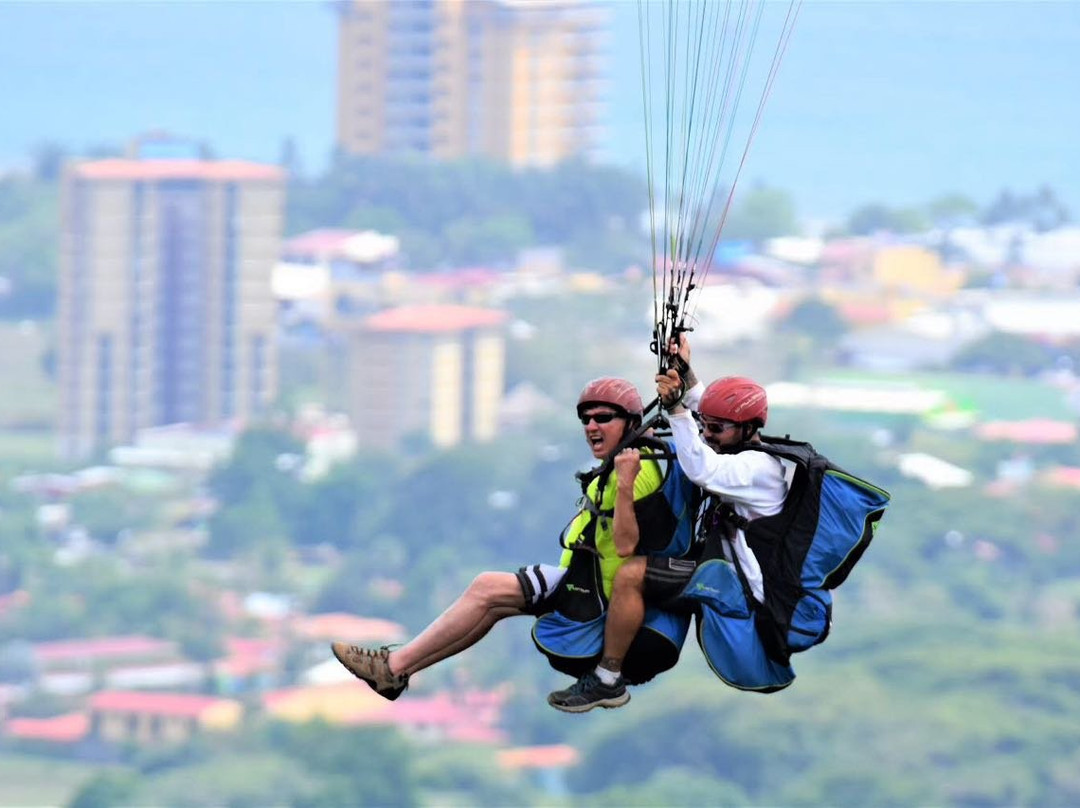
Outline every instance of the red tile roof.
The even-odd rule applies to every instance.
[[[507,312],[497,310],[446,304],[404,306],[385,310],[369,317],[364,322],[365,327],[370,331],[431,333],[460,331],[473,328],[494,327],[503,324],[508,318]]]
[[[230,654],[243,655],[272,655],[280,650],[281,644],[278,640],[263,638],[235,637],[228,637],[225,642],[226,648]]]
[[[478,723],[470,723],[463,725],[449,727],[446,732],[446,737],[457,742],[496,745],[503,743],[507,740],[507,735],[504,731]]]
[[[72,660],[89,660],[123,657],[174,656],[178,651],[174,642],[136,635],[131,636],[109,637],[43,642],[34,644],[33,648],[35,656],[40,662],[54,662]]]
[[[976,435],[983,440],[1006,440],[1020,443],[1037,444],[1064,444],[1076,442],[1078,438],[1078,427],[1072,422],[1038,418],[1019,421],[996,421],[983,424],[976,428]]]
[[[341,252],[346,242],[357,235],[359,231],[343,229],[324,228],[308,231],[285,241],[282,247],[282,253],[286,255],[313,255],[321,258]]]
[[[63,744],[79,742],[89,733],[89,716],[83,713],[72,713],[46,718],[12,718],[4,726],[4,734],[9,737],[24,740],[44,741]]]
[[[196,718],[208,709],[220,704],[231,703],[230,700],[195,694],[130,691],[102,691],[91,695],[89,705],[92,710],[111,711],[189,717]]]
[[[567,767],[576,765],[580,759],[579,751],[571,746],[562,744],[510,748],[496,752],[496,758],[500,767],[507,769]]]
[[[436,273],[429,273],[416,276],[415,281],[419,284],[441,288],[459,288],[482,287],[491,285],[502,277],[501,273],[489,269],[477,268],[468,268]]]
[[[458,698],[453,698],[444,692],[428,697],[413,697],[388,704],[382,709],[354,714],[346,722],[352,724],[388,724],[396,726],[425,729],[430,728],[438,729],[446,737],[464,741],[491,743],[499,743],[505,740],[505,734],[494,725],[498,718],[498,712],[487,716],[479,714]]]
[[[345,613],[336,612],[311,615],[298,618],[296,624],[297,633],[310,640],[340,640],[360,643],[381,641],[388,642],[403,640],[406,632],[402,625],[385,619],[361,617]]]
[[[282,654],[281,643],[275,640],[256,638],[243,638],[233,637],[226,640],[227,655],[215,661],[215,670],[220,673],[241,677],[275,669]]]
[[[1080,488],[1080,467],[1059,466],[1045,471],[1044,478],[1048,483],[1065,487]]]
[[[837,307],[840,315],[846,322],[862,325],[885,324],[890,322],[893,318],[893,313],[888,303],[882,302],[863,301],[859,302],[842,302]]]
[[[30,602],[30,594],[25,590],[19,589],[11,592],[0,595],[0,616],[9,611],[13,611],[26,605]]]
[[[390,705],[385,716],[391,719],[393,723],[410,725],[451,727],[469,720],[471,715],[459,704],[454,703],[445,693],[426,698],[415,697]]]
[[[859,237],[857,238],[832,240],[824,245],[819,258],[820,264],[847,263],[872,256],[875,248],[873,242],[867,238]]]
[[[256,180],[283,181],[286,173],[278,166],[235,160],[159,159],[135,160],[131,159],[106,159],[79,163],[73,167],[72,173],[76,178],[98,180],[157,180],[190,179],[227,181]]]

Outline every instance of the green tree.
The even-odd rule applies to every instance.
[[[402,233],[407,227],[407,220],[393,207],[365,205],[361,204],[353,207],[342,223],[344,227],[360,230],[374,230],[384,233]]]
[[[848,220],[846,230],[853,235],[869,235],[881,231],[897,233],[915,233],[926,229],[928,225],[926,216],[919,211],[912,209],[891,208],[881,204],[869,204],[861,207],[852,213]]]
[[[137,495],[116,486],[79,493],[71,499],[72,512],[74,520],[85,527],[95,538],[111,543],[123,530],[142,530],[153,526],[159,519],[160,502],[156,497]]]
[[[530,222],[520,214],[493,215],[479,220],[462,218],[452,221],[443,231],[443,239],[447,252],[447,258],[459,265],[473,261],[488,262],[498,262],[513,258],[519,251],[535,242],[535,236]]]
[[[137,789],[138,783],[138,776],[127,772],[104,771],[96,775],[80,788],[69,804],[68,808],[119,808],[130,804],[130,799]]]
[[[724,227],[724,237],[731,239],[744,239],[759,244],[770,238],[796,234],[798,229],[795,205],[789,194],[783,190],[762,186],[757,186],[740,196],[730,213]]]
[[[287,524],[281,513],[280,506],[273,496],[273,485],[259,484],[247,492],[246,496],[237,503],[222,507],[209,519],[209,541],[207,549],[214,556],[226,558],[258,550],[269,543],[278,544],[287,534]]]
[[[977,370],[986,372],[1007,373],[1018,375],[1031,375],[1050,368],[1054,362],[1050,352],[1042,345],[1026,337],[1000,332],[994,332],[965,347],[951,361],[951,367],[960,370]]]
[[[211,474],[209,486],[221,505],[209,522],[209,552],[219,557],[227,557],[247,553],[269,568],[279,568],[284,552],[283,542],[289,537],[289,526],[293,524],[305,498],[303,484],[295,476],[302,463],[303,448],[300,442],[287,433],[266,428],[257,428],[244,433],[238,441],[230,460]]]
[[[65,148],[53,141],[42,141],[34,145],[32,152],[33,176],[38,182],[49,183],[56,182],[59,178],[65,161],[69,156]]]
[[[242,501],[261,485],[269,486],[271,496],[275,498],[279,496],[290,498],[290,490],[294,488],[292,477],[280,468],[280,459],[284,456],[302,454],[303,446],[298,440],[285,432],[267,428],[255,428],[243,433],[238,440],[229,461],[212,473],[209,482],[211,492],[224,503],[233,503]]]
[[[269,727],[268,739],[271,746],[300,761],[314,773],[332,776],[326,790],[311,794],[304,802],[308,805],[329,805],[344,795],[349,795],[348,804],[359,806],[413,806],[418,802],[413,771],[413,754],[396,730],[379,727],[342,728],[329,726],[325,722],[316,721],[297,725],[276,722]]]
[[[38,570],[49,564],[50,549],[42,542],[41,534],[26,503],[17,501],[0,505],[3,517],[0,521],[0,594],[6,594],[16,589],[24,588]]]
[[[56,230],[58,217],[58,196],[55,183],[51,180],[33,180],[16,176],[0,178],[0,274],[11,282],[10,294],[0,299],[0,317],[43,317],[53,312],[58,266]]]
[[[314,544],[327,543],[343,549],[357,547],[365,540],[378,533],[386,520],[397,489],[397,471],[392,457],[365,454],[348,463],[341,464],[331,469],[327,476],[309,484],[292,527],[292,537],[301,544]]]
[[[512,262],[522,247],[535,245],[574,245],[575,258],[587,266],[621,271],[603,247],[617,239],[637,264],[647,256],[647,241],[636,225],[647,198],[643,180],[622,170],[572,160],[549,169],[517,170],[485,160],[465,160],[443,163],[411,159],[394,160],[341,157],[324,177],[291,182],[287,216],[289,233],[320,226],[377,227],[400,237],[408,266],[422,270],[453,264]]]
[[[0,643],[0,682],[20,684],[32,681],[38,673],[38,666],[31,645],[23,640],[13,640],[5,643]]]
[[[960,222],[975,218],[979,210],[978,205],[970,198],[962,194],[953,193],[944,195],[933,200],[927,205],[927,214],[932,222],[939,227],[948,227]]]
[[[669,808],[712,805],[736,806],[750,804],[749,798],[741,788],[733,782],[712,777],[699,771],[678,767],[667,767],[659,770],[645,782],[631,785],[616,785],[590,798],[590,804],[604,808],[650,808],[663,805]]]
[[[832,344],[846,333],[849,327],[833,306],[818,298],[811,298],[798,303],[780,324],[780,331],[806,334],[819,341]]]
[[[981,220],[986,226],[1012,222],[1030,224],[1040,231],[1050,230],[1060,226],[1070,220],[1070,214],[1067,208],[1059,199],[1055,191],[1047,185],[1032,194],[1017,193],[1009,189],[1003,189],[982,213]]]

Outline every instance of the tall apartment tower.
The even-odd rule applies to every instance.
[[[595,3],[576,0],[349,0],[340,4],[337,143],[343,152],[354,155],[420,153],[444,160],[479,155],[517,166],[548,166],[571,156],[592,156],[598,147],[603,82],[601,53],[610,11]]]
[[[421,304],[383,310],[358,323],[344,325],[348,387],[348,409],[365,448],[395,449],[412,436],[443,448],[466,442],[484,442],[496,437],[503,394],[505,370],[505,324],[509,316],[500,310],[445,304]]]
[[[278,167],[244,162],[174,158],[170,159],[113,159],[76,163],[66,167],[62,185],[62,228],[59,297],[60,452],[72,460],[130,439],[142,428],[182,422],[213,426],[256,415],[269,404],[276,391],[275,308],[269,277],[279,249],[283,221],[284,175]]]

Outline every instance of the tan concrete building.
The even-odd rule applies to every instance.
[[[592,156],[598,144],[603,90],[603,47],[610,11],[595,2],[574,0],[353,0],[340,4],[337,142],[344,153],[358,155],[418,153],[446,159],[480,155],[518,166],[548,166],[571,156]]]
[[[65,171],[62,187],[58,359],[61,402],[60,422],[61,454],[70,458],[84,457],[97,449],[130,440],[140,428],[183,422],[212,426],[257,415],[276,394],[275,307],[269,278],[279,250],[283,221],[284,173],[277,167],[252,163],[185,159],[111,159],[71,164]]]
[[[488,441],[496,436],[504,385],[506,312],[458,305],[414,305],[385,310],[347,328],[348,404],[362,447],[393,449],[410,437],[421,437],[437,447],[448,447],[467,441]]]
[[[891,294],[921,298],[948,298],[961,288],[966,279],[966,273],[963,268],[946,266],[937,252],[915,245],[884,246],[877,250],[873,258],[872,271],[874,280],[880,288]]]
[[[188,742],[195,736],[207,733],[218,733],[236,730],[242,721],[244,709],[239,701],[187,693],[146,692],[138,691],[100,691],[91,696],[88,703],[91,735],[103,741],[116,744],[155,745],[180,745]]]

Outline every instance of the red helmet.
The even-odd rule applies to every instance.
[[[643,416],[644,408],[642,400],[637,390],[633,384],[623,379],[612,377],[602,377],[593,380],[586,384],[579,397],[577,408],[579,415],[587,407],[593,405],[607,405],[618,409],[629,415],[639,419]]]
[[[759,428],[764,426],[767,419],[768,405],[765,390],[755,382],[745,377],[725,377],[712,382],[706,389],[701,400],[699,410],[702,415],[739,423],[755,423]]]

